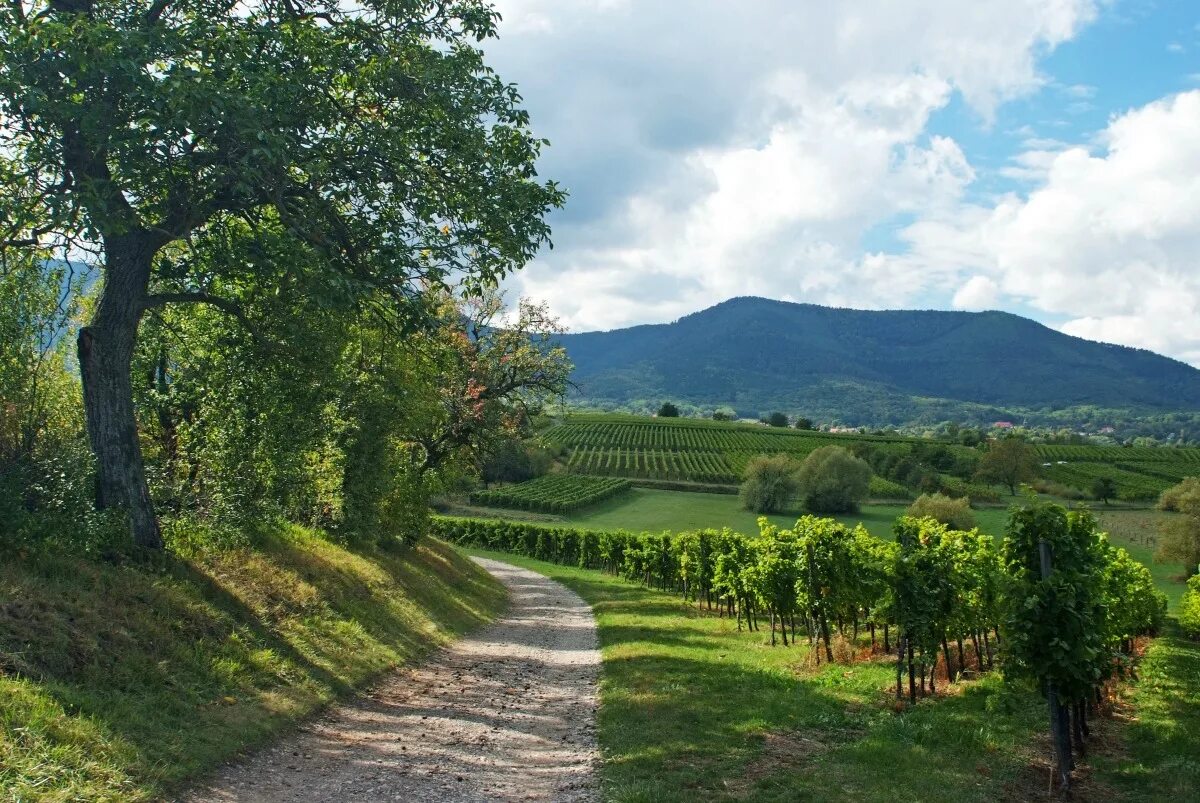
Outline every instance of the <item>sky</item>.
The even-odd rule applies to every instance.
[[[1145,348],[1200,366],[1200,2],[1175,0],[857,0],[851,4],[809,0],[499,0],[500,38],[485,43],[486,59],[504,80],[518,84],[537,134],[549,140],[538,171],[570,192],[567,205],[551,215],[554,244],[508,282],[508,291],[547,302],[573,332],[666,322],[735,296],[749,295],[862,309],[1005,309],[1081,337]]]

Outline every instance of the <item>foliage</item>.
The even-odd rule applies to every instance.
[[[551,450],[533,443],[528,443],[517,437],[508,437],[499,441],[482,460],[479,471],[481,479],[486,483],[507,482],[512,483],[525,481],[546,474],[553,464],[554,456]]]
[[[1193,516],[1200,516],[1200,477],[1191,476],[1185,478],[1178,484],[1166,490],[1160,495],[1159,508],[1164,511],[1177,512]]]
[[[1109,499],[1113,498],[1117,492],[1116,484],[1111,477],[1096,477],[1091,486],[1091,494],[1094,498],[1107,504]]]
[[[674,404],[670,402],[665,402],[658,408],[657,416],[661,418],[676,418],[680,415],[678,407]]]
[[[1200,479],[1192,477],[1184,480],[1178,485],[1163,492],[1159,504],[1160,509],[1177,513],[1180,515],[1160,520],[1158,546],[1155,560],[1180,562],[1186,566],[1190,575],[1198,571],[1197,567],[1200,562]]]
[[[993,442],[979,463],[977,471],[977,478],[983,481],[1006,486],[1012,495],[1016,494],[1017,488],[1020,484],[1034,479],[1038,473],[1038,465],[1034,449],[1022,439],[1015,437],[1008,437]]]
[[[815,429],[812,420],[806,417],[801,416],[796,419],[794,426],[796,430],[811,430]]]
[[[341,346],[358,337],[402,350],[394,335],[437,330],[444,321],[441,290],[452,284],[474,297],[526,262],[550,237],[544,214],[564,199],[554,184],[538,181],[534,165],[544,142],[533,136],[517,91],[485,66],[478,43],[495,35],[497,14],[485,3],[379,5],[353,10],[305,0],[237,8],[204,0],[180,4],[36,2],[0,8],[0,220],[0,247],[23,250],[29,263],[90,249],[105,271],[91,317],[80,333],[80,356],[90,440],[97,457],[97,506],[126,508],[138,544],[161,546],[136,430],[131,361],[135,347],[160,364],[157,393],[172,395],[172,353],[161,359],[139,335],[143,316],[179,307],[219,313],[263,342],[302,350],[314,344],[328,372],[339,373],[329,355],[349,360]],[[411,457],[371,429],[385,377],[350,407],[330,411],[349,443],[345,467],[352,474],[379,458],[382,472]],[[402,484],[418,496],[427,470],[493,425],[451,409],[449,432],[436,433]],[[480,401],[473,392],[502,394],[508,367],[488,372],[487,392],[448,386],[468,408]],[[346,514],[366,524],[394,503],[374,497]],[[463,347],[458,376],[476,373],[471,347]],[[355,385],[371,384],[365,370],[351,378]],[[186,316],[165,311],[169,325]],[[319,401],[303,392],[300,404]]]
[[[827,446],[815,450],[807,456],[800,466],[797,477],[800,497],[807,509],[813,512],[826,513],[854,511],[867,494],[871,475],[870,466],[841,447]]]
[[[967,497],[951,498],[939,493],[923,494],[916,499],[906,512],[908,516],[915,518],[931,518],[955,530],[965,531],[973,529],[976,525],[976,520],[970,505],[970,501]]]
[[[770,426],[775,427],[788,427],[788,419],[786,414],[781,412],[776,411],[771,413],[765,418],[765,422]]]
[[[627,492],[631,486],[627,479],[555,474],[542,477],[499,489],[473,492],[470,497],[471,504],[552,513],[562,513],[577,510]]]
[[[1190,638],[1200,638],[1200,572],[1189,577],[1188,588],[1183,597],[1178,614],[1179,625]]]
[[[744,508],[759,513],[770,513],[782,511],[794,500],[799,487],[798,473],[801,465],[787,455],[763,455],[751,460],[746,467],[744,479],[739,492],[739,497]]]

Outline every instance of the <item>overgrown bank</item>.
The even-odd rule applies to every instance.
[[[262,534],[253,547],[185,558],[165,556],[149,564],[105,563],[69,557],[27,556],[0,563],[0,789],[7,800],[139,800],[158,796],[249,746],[260,743],[328,701],[350,693],[384,672],[488,621],[505,603],[504,591],[487,574],[445,544],[428,538],[406,550],[346,549],[305,528],[286,527]]]

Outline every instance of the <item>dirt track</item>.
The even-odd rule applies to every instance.
[[[595,776],[598,754],[595,742],[596,688],[600,663],[594,619],[588,605],[563,585],[530,571],[493,560],[476,560],[509,588],[512,608],[501,620],[439,652],[421,666],[396,673],[363,698],[335,708],[294,735],[223,770],[184,799],[191,801],[472,801],[511,800],[589,801],[598,799]]]

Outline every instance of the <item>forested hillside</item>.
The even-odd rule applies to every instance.
[[[854,424],[904,423],[919,420],[963,419],[992,420],[1019,410],[1035,416],[1081,406],[1163,413],[1200,411],[1200,370],[1154,353],[1075,338],[1015,315],[1001,312],[869,311],[831,308],[748,297],[733,299],[667,324],[567,335],[560,339],[575,364],[579,396],[588,401],[626,403],[637,400],[671,398],[708,406],[728,405],[749,416],[768,409],[782,409]]]

